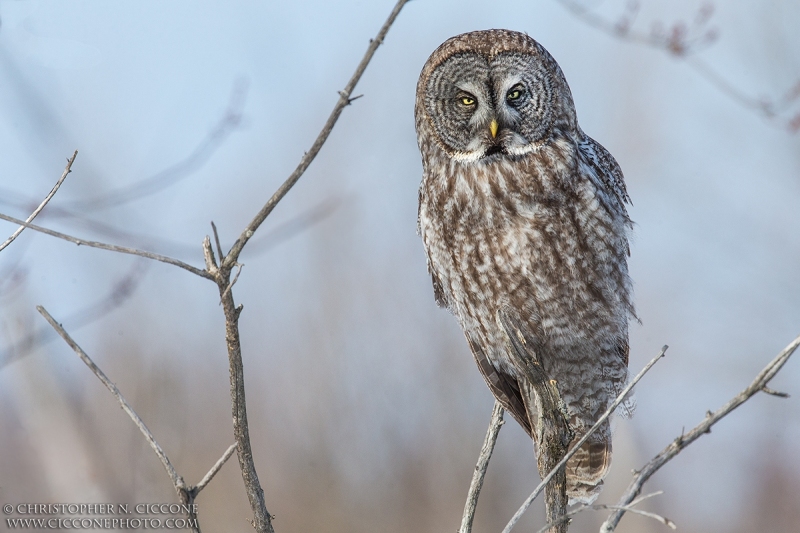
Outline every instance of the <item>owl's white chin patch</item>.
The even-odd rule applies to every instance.
[[[514,144],[510,146],[505,146],[505,151],[510,155],[518,156],[522,156],[536,151],[540,147],[535,143],[531,143],[529,144]]]
[[[462,163],[472,163],[477,161],[483,157],[486,151],[485,148],[484,150],[468,151],[470,152],[457,151],[452,154],[452,158],[456,161]]]

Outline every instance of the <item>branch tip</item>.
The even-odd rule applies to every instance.
[[[765,385],[765,386],[761,387],[761,391],[769,395],[782,398],[789,398],[790,396],[788,393],[777,391],[770,388]]]

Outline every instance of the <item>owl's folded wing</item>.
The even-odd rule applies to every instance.
[[[467,335],[467,340],[479,369],[494,396],[522,427],[530,437],[534,438],[531,426],[517,381],[512,377],[496,369],[489,361],[480,345]]]
[[[624,204],[632,204],[626,188],[622,171],[619,165],[613,156],[599,143],[581,131],[583,138],[578,144],[581,154],[593,171],[594,177],[598,179],[609,193],[613,193],[623,211],[627,215]]]

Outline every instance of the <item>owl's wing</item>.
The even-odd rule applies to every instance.
[[[583,138],[579,141],[578,146],[581,154],[592,171],[592,177],[600,181],[605,190],[614,195],[626,217],[625,203],[632,204],[627,192],[622,171],[614,157],[600,144],[585,133],[581,132]]]
[[[534,436],[518,383],[514,378],[495,368],[489,361],[485,353],[479,344],[467,334],[467,340],[479,369],[486,382],[494,396],[500,403],[513,417],[527,433],[533,439]]]

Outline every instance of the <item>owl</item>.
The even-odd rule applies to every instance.
[[[558,64],[541,45],[525,34],[506,30],[487,30],[463,34],[449,39],[433,52],[422,69],[416,90],[415,123],[424,171],[419,193],[418,231],[423,240],[436,303],[450,310],[458,320],[479,369],[493,394],[537,444],[537,395],[527,377],[516,369],[509,355],[506,335],[497,318],[502,310],[512,318],[549,379],[555,383],[576,442],[595,423],[628,380],[628,324],[635,315],[628,266],[630,221],[625,204],[630,202],[620,168],[609,152],[580,129],[569,86]],[[611,461],[611,430],[606,421],[567,463],[567,494],[571,503],[592,503],[599,492]]]

